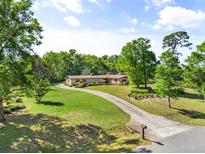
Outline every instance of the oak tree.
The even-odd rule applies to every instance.
[[[131,41],[133,42],[128,42],[122,49],[121,56],[120,54],[119,61],[119,66],[123,71],[127,72],[132,82],[139,87],[142,83],[145,87],[146,89],[148,80],[152,78],[154,74],[156,65],[156,58],[154,52],[153,53],[150,49],[151,47],[150,40],[148,39],[143,38],[139,38],[136,40]]]

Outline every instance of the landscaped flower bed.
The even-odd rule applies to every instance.
[[[129,95],[128,93],[128,97],[130,97],[136,100],[150,98],[163,98],[167,96],[165,95],[159,94],[153,91],[151,88],[147,89],[133,88],[130,93]]]

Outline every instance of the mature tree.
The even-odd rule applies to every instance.
[[[205,99],[205,42],[203,42],[203,43],[197,46],[197,51],[190,54],[192,55],[188,57],[186,61],[187,62],[187,66],[186,64],[184,74],[185,78],[185,82],[189,84],[192,88],[196,89],[199,93],[200,94],[204,95],[204,101]]]
[[[48,66],[51,76],[52,83],[53,82],[58,82],[64,80],[65,76],[70,75],[78,75],[82,74],[84,75],[97,74],[95,75],[102,74],[106,74],[108,73],[115,74],[119,71],[118,70],[116,65],[118,60],[118,56],[114,55],[109,57],[109,56],[98,57],[93,55],[83,54],[78,54],[77,55],[76,50],[73,49],[66,52],[67,51],[55,52],[52,51],[45,54],[42,59],[47,68]]]
[[[40,42],[41,36],[40,34],[42,30],[37,20],[33,17],[33,13],[30,9],[32,5],[32,4],[31,0],[24,0],[20,1],[12,0],[1,0],[0,3],[0,63],[1,67],[6,67],[7,71],[12,73],[9,73],[15,75],[13,67],[18,59],[26,59],[29,55],[32,50],[33,45],[38,45],[42,42]],[[4,98],[3,93],[0,93],[0,110],[3,114],[3,100]],[[13,79],[9,76],[8,75],[6,79],[7,83],[12,83]],[[1,86],[1,91],[7,91],[7,89],[11,86]],[[5,79],[4,73],[0,74],[2,80]],[[15,80],[21,80],[18,76],[14,76]],[[8,58],[10,60],[4,60]]]
[[[3,111],[3,99],[7,97],[9,95],[11,87],[12,87],[13,76],[12,73],[9,68],[5,64],[1,63],[0,66],[0,97],[1,95],[0,100],[0,115],[2,120],[4,121],[5,119]],[[9,77],[9,81],[8,79]]]
[[[48,70],[43,63],[42,64],[41,58],[36,56],[34,59],[34,60],[32,64],[32,75],[30,79],[31,83],[31,89],[33,90],[36,100],[37,103],[40,103],[43,96],[48,92],[50,83],[49,80],[49,72]]]
[[[178,31],[164,37],[163,40],[163,46],[162,44],[163,49],[167,49],[168,51],[172,51],[173,53],[178,55],[181,54],[178,50],[178,47],[186,47],[190,48],[192,44],[192,43],[189,42],[189,34],[188,36],[187,32],[183,31]]]
[[[164,37],[163,40],[163,49],[167,49],[168,50],[164,52],[160,58],[161,60],[161,64],[157,66],[156,74],[155,79],[156,77],[156,87],[159,92],[168,96],[169,108],[171,108],[171,102],[170,98],[173,97],[175,97],[177,92],[177,81],[181,78],[182,70],[179,64],[180,64],[178,56],[179,55],[182,53],[178,51],[179,46],[180,47],[186,47],[191,48],[189,47],[193,44],[189,42],[189,37],[187,33],[187,32],[182,31],[178,31]]]
[[[166,51],[164,52],[163,52],[160,58],[161,62],[162,63],[158,65],[156,71],[155,80],[156,78],[156,88],[158,92],[162,94],[167,95],[168,98],[169,108],[171,108],[171,102],[170,98],[173,97],[175,97],[177,93],[176,81],[178,81],[181,76],[182,72],[182,70],[180,67],[179,62],[180,64],[178,57],[171,51]]]
[[[90,74],[94,74],[96,75],[101,74],[105,74],[109,72],[109,69],[107,61],[106,61],[100,57],[99,57],[92,55],[82,55],[84,66],[83,72],[84,71],[85,73],[85,70],[90,70]],[[81,73],[82,75],[82,72]]]
[[[54,82],[56,82],[64,80],[65,77],[68,70],[71,66],[72,59],[71,58],[72,55],[68,52],[64,52],[62,51],[59,53],[51,51],[51,52],[46,53],[43,57],[43,61],[49,69],[51,77],[51,80]]]
[[[122,51],[119,60],[119,66],[123,71],[127,72],[132,82],[139,87],[140,84],[144,84],[145,88],[147,87],[147,81],[151,78],[153,77],[153,73],[155,72],[156,60],[155,54],[151,51],[150,50],[151,46],[150,44],[150,40],[143,38],[138,38],[138,39],[128,43],[122,48]]]
[[[119,56],[118,55],[114,55],[108,56],[109,55],[104,55],[103,57],[102,55],[102,59],[104,62],[103,63],[108,66],[107,67],[106,66],[107,70],[105,70],[111,74],[115,74],[119,73],[119,71],[117,65],[119,58]]]

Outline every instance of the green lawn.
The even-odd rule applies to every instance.
[[[117,96],[130,102],[146,111],[157,115],[161,115],[173,120],[179,121],[187,124],[196,125],[200,125],[204,126],[205,124],[205,101],[200,97],[192,90],[190,89],[186,89],[186,93],[177,98],[172,100],[172,105],[173,109],[168,109],[167,99],[163,98],[156,98],[140,100],[136,100],[136,101],[129,98],[128,97],[129,91],[131,90],[131,86],[114,86],[110,85],[108,86],[104,85],[102,86],[94,86],[88,87],[86,88],[105,92]]]
[[[0,152],[123,152],[128,151],[140,145],[146,144],[148,143],[140,139],[140,134],[132,134],[125,128],[125,124],[129,121],[129,116],[122,111],[110,102],[97,96],[86,93],[56,88],[52,88],[50,92],[44,97],[41,104],[35,104],[33,98],[24,98],[24,103],[26,106],[26,110],[22,112],[14,114],[8,116],[8,123],[4,125],[0,125]]]

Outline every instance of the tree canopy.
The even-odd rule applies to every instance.
[[[204,42],[197,46],[197,51],[191,53],[191,55],[186,59],[187,65],[186,64],[184,74],[185,78],[185,83],[186,83],[191,87],[197,90],[199,94],[200,94],[204,95],[204,99],[205,99],[205,42]]]
[[[156,59],[155,54],[149,49],[151,48],[150,41],[151,40],[143,38],[139,38],[136,40],[131,41],[133,42],[128,42],[122,49],[122,51],[120,55],[119,63],[119,67],[124,71],[128,73],[132,82],[139,87],[139,85],[143,84],[146,88],[147,86],[147,81],[153,77],[156,65]]]
[[[186,33],[188,32],[182,31],[179,31],[175,32],[171,34],[164,37],[162,43],[162,48],[164,49],[168,49],[166,50],[171,51],[176,54],[181,54],[179,50],[178,52],[178,47],[183,48],[181,47],[186,47],[190,48],[192,44],[192,43],[189,42],[189,38],[190,38],[188,34]]]
[[[1,71],[0,76],[1,82],[5,80],[7,81],[1,84],[0,89],[1,93],[0,94],[0,110],[1,114],[3,110],[3,99],[6,97],[5,94],[8,94],[12,86],[16,86],[17,83],[23,79],[22,76],[23,71],[19,61],[27,61],[33,51],[33,45],[39,45],[41,42],[42,35],[41,37],[42,28],[36,18],[34,18],[34,14],[31,10],[32,4],[31,0],[24,0],[20,1],[12,0],[1,0],[0,3],[0,63]],[[5,119],[2,114],[2,119]]]
[[[51,51],[45,54],[42,59],[47,68],[49,69],[51,77],[52,82],[54,82],[63,81],[67,75],[88,75],[92,74],[97,75],[101,75],[110,73],[111,74],[116,74],[119,72],[117,66],[118,57],[117,55],[113,55],[111,56],[105,55],[101,57],[98,57],[94,55],[84,54],[79,54],[74,50],[71,50],[67,51],[55,52]]]
[[[162,63],[157,66],[155,78],[156,82],[156,88],[158,92],[164,94],[168,96],[169,109],[170,108],[171,108],[170,98],[173,97],[175,97],[177,93],[177,80],[178,82],[180,78],[182,73],[182,70],[179,64],[180,64],[178,57],[171,51],[167,51],[163,52],[160,58],[161,62]]]

